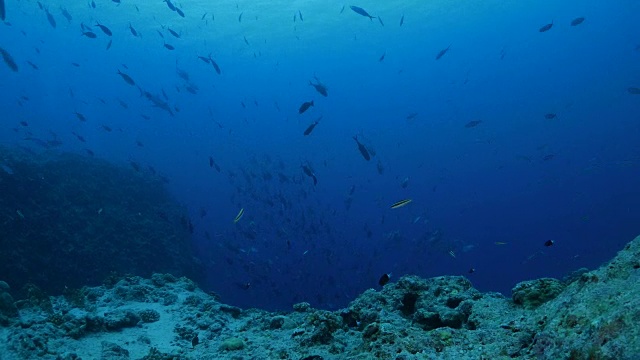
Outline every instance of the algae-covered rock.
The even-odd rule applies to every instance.
[[[563,291],[565,285],[557,279],[549,278],[544,278],[522,282],[516,285],[512,291],[512,298],[515,304],[521,305],[528,309],[533,309],[554,298]]]
[[[225,351],[236,351],[241,350],[245,347],[243,340],[239,338],[235,337],[233,337],[225,340],[220,346],[220,350]]]

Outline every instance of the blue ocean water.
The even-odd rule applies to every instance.
[[[0,44],[5,62],[0,63],[1,145],[44,151],[34,139],[62,142],[54,151],[82,153],[127,166],[131,161],[152,167],[168,179],[169,190],[190,212],[198,258],[206,268],[205,288],[219,293],[225,303],[283,310],[302,300],[320,308],[339,309],[367,288],[377,288],[380,275],[391,272],[391,282],[406,273],[422,276],[465,275],[481,290],[508,293],[517,281],[546,276],[561,277],[578,268],[598,266],[639,233],[640,203],[640,28],[637,23],[638,1],[403,1],[346,3],[329,1],[139,1],[5,1],[6,19],[0,26]],[[327,86],[327,97],[310,85],[310,81]],[[350,9],[355,4],[376,18],[369,18]],[[300,115],[300,105],[311,100],[315,104]],[[410,198],[408,205],[392,209],[391,204]],[[309,136],[302,134],[317,120]],[[241,208],[245,215],[233,222]],[[111,37],[97,23],[111,30]]]

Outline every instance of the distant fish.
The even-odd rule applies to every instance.
[[[219,66],[213,59],[210,54],[208,59],[211,64],[214,68],[217,74],[221,75],[221,70]]]
[[[449,50],[451,46],[450,44],[448,47],[442,50],[436,55],[435,59],[438,60],[444,56]]]
[[[371,20],[376,17],[370,15],[366,10],[357,6],[350,6],[350,9],[357,13],[358,14],[362,15],[362,16],[370,18],[370,20]]]
[[[51,13],[50,13],[48,9],[45,8],[44,11],[45,9],[46,16],[49,23],[53,28],[56,28],[56,23],[55,19]]]
[[[355,136],[352,138],[356,141],[358,148],[358,149],[363,157],[366,161],[369,161],[371,158],[370,154],[366,147],[361,143],[359,141],[357,138],[357,136]]]
[[[552,28],[553,24],[553,20],[552,22],[543,26],[539,29],[539,32],[545,32],[549,31]]]
[[[243,12],[241,12],[238,17],[238,22],[242,22],[242,20]]]
[[[4,61],[7,65],[12,71],[17,72],[18,68],[17,64],[12,57],[9,52],[4,49],[0,47],[0,53],[2,56]]]
[[[110,39],[106,47],[106,50],[109,50],[111,48],[112,44],[112,40]]]
[[[308,176],[312,178],[313,180],[314,186],[317,185],[318,180],[310,166],[306,165],[302,165],[303,172]]]
[[[384,24],[380,16],[378,16],[378,19],[381,25],[384,27]]]
[[[416,118],[418,115],[417,111],[412,113],[408,114],[406,117],[407,120],[411,120]]]
[[[78,120],[82,122],[86,122],[87,119],[86,118],[83,114],[76,111],[75,113],[74,111],[74,113],[78,119]]]
[[[480,120],[471,120],[473,121],[469,121],[465,126],[465,128],[472,128],[477,126],[483,122]]]
[[[7,20],[6,19],[6,15],[5,4],[4,0],[0,0],[0,19],[3,21]]]
[[[413,199],[404,199],[395,203],[390,206],[391,209],[396,209],[405,206],[413,201],[411,200]]]
[[[60,9],[63,16],[64,17],[69,21],[67,22],[71,22],[73,18],[72,17],[70,13],[69,13],[67,9],[61,6]]]
[[[241,208],[239,212],[236,217],[235,217],[233,222],[236,223],[243,217],[244,213],[244,208]]]
[[[140,36],[139,35],[135,28],[130,24],[132,23],[129,23],[129,29],[132,35],[136,37]]]
[[[389,282],[391,277],[391,273],[387,274],[383,274],[379,279],[378,283],[380,286],[384,286],[385,285]]]
[[[199,343],[199,338],[197,333],[192,339],[192,348],[195,348]]]
[[[339,13],[342,14],[343,13],[346,6],[347,5],[343,5]]]
[[[218,172],[221,172],[221,168],[219,166],[215,161],[212,156],[209,156],[209,166],[212,168],[216,168],[214,169]]]
[[[386,55],[386,50],[380,57],[378,61],[381,62],[385,59]]]
[[[322,95],[322,96],[327,97],[328,95],[328,91],[326,86],[319,81],[317,77],[313,76],[316,81],[316,83],[313,83],[310,79],[309,81],[309,85],[314,87],[316,91]]]
[[[399,26],[402,27],[404,22],[404,13],[401,17],[400,21]]]
[[[89,31],[85,31],[81,33],[83,34],[82,35],[87,37],[93,39],[97,38],[97,35],[93,32]]]
[[[316,120],[308,126],[306,130],[304,131],[303,135],[306,136],[310,135],[319,122],[322,118],[322,116]]]
[[[626,89],[629,94],[638,95],[640,94],[640,88],[636,87],[630,87]],[[6,62],[6,59],[5,60]]]
[[[301,21],[304,21],[301,11],[299,9],[298,14]]]
[[[180,34],[170,28],[167,28],[167,31],[169,31],[171,35],[172,35],[177,38],[181,38]]]
[[[177,9],[175,10],[178,15],[184,18],[185,16],[184,12],[179,8],[175,8]]]
[[[544,156],[542,160],[545,161],[549,161],[555,158],[555,154],[548,154]]]
[[[585,19],[585,17],[578,17],[574,19],[573,19],[570,24],[571,26],[575,26],[579,25],[583,23]]]
[[[549,247],[553,245],[554,243],[554,241],[552,240],[547,240],[544,244],[545,247]]]
[[[548,119],[549,120],[557,118],[557,114],[553,113],[548,113],[544,115],[545,119]]]
[[[95,26],[99,27],[103,32],[104,33],[108,36],[112,36],[112,31],[106,26],[99,23],[95,23],[97,24]]]
[[[170,0],[164,0],[165,4],[166,3],[170,10],[174,11],[178,10],[176,8]]]
[[[118,68],[118,75],[120,75],[124,81],[128,84],[132,86],[135,86],[135,82],[128,74],[121,72]]]
[[[173,45],[169,44],[168,45],[165,41],[164,46],[165,48],[172,51],[173,50],[175,50],[175,47]]]
[[[312,100],[313,101],[305,102],[299,107],[299,114],[302,114],[307,111],[310,107],[314,106],[314,101]]]

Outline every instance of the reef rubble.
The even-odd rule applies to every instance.
[[[625,246],[612,261],[593,271],[582,270],[563,280],[544,279],[522,282],[514,287],[512,299],[497,293],[480,293],[465,277],[447,276],[425,279],[414,276],[405,276],[377,290],[367,290],[344,309],[332,312],[313,308],[307,303],[297,303],[290,312],[269,312],[256,309],[242,309],[221,303],[215,293],[201,291],[192,280],[157,273],[147,279],[131,275],[101,286],[71,290],[60,296],[47,296],[33,287],[24,299],[14,300],[8,284],[0,281],[0,360],[25,359],[301,359],[308,360],[331,359],[578,359],[640,359],[640,236]]]

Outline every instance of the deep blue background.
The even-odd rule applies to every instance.
[[[237,1],[182,1],[183,19],[161,1],[97,0],[95,10],[82,1],[41,1],[57,21],[55,30],[35,1],[7,1],[7,23],[0,25],[0,46],[11,54],[21,68],[16,73],[0,62],[1,143],[42,150],[24,137],[51,139],[53,131],[64,144],[56,151],[92,152],[126,167],[129,160],[152,166],[170,180],[168,187],[191,212],[199,258],[208,266],[205,288],[220,293],[224,302],[279,310],[301,300],[326,309],[344,306],[366,288],[376,287],[380,274],[392,272],[392,281],[404,274],[430,276],[474,273],[469,276],[476,288],[507,293],[517,281],[544,276],[561,277],[577,268],[598,266],[640,232],[640,95],[629,94],[627,87],[640,87],[640,4],[636,1],[426,1],[357,2],[385,24],[360,16],[339,2]],[[117,75],[118,68],[132,76],[140,87],[154,95],[165,91],[176,116],[156,108]],[[81,36],[80,23],[91,26],[98,21],[113,30],[112,48],[106,49],[109,38],[96,27],[97,40]],[[196,95],[188,93],[175,68],[187,71],[199,91]],[[316,75],[329,89],[329,97],[322,97],[307,82]],[[376,155],[366,163],[352,137],[356,135]],[[222,75],[196,57],[211,54],[218,61]],[[311,165],[318,179],[317,187],[302,171],[301,164]],[[322,120],[309,137],[301,135],[308,125],[322,115]],[[316,106],[300,116],[297,111],[302,102],[314,100]],[[414,200],[406,207],[390,210],[390,205],[406,197]],[[70,23],[62,16],[59,3],[74,17]],[[207,164],[210,155],[221,168],[220,174]],[[178,40],[162,27],[167,25],[182,35]],[[571,19],[585,17],[583,25],[570,27]],[[438,61],[435,54],[451,44],[450,50]],[[232,220],[243,207],[245,216],[235,225]],[[553,28],[541,34],[538,29],[553,20]],[[84,113],[88,120],[80,123],[73,111]],[[483,121],[475,128],[464,127],[471,120]],[[130,23],[142,36],[134,37],[128,29]],[[87,143],[79,142],[72,132],[85,136]],[[550,238],[556,243],[548,249],[542,244]],[[176,47],[172,52],[163,47],[164,41]],[[557,113],[556,119],[545,119],[547,113]]]

